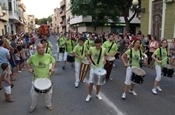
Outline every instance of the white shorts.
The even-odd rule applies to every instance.
[[[11,94],[11,86],[3,86],[4,92],[7,94]]]
[[[126,73],[125,82],[123,82],[127,85],[130,85],[131,83],[135,83],[131,81],[132,71],[133,68],[136,68],[134,67],[130,67],[130,66],[126,68]]]

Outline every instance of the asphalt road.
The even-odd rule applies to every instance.
[[[53,111],[46,110],[44,100],[44,95],[39,95],[38,100],[37,106],[36,110],[32,113],[28,112],[31,102],[30,96],[29,94],[31,86],[32,74],[28,73],[26,67],[21,73],[16,75],[16,79],[17,79],[14,83],[15,85],[13,89],[12,95],[15,99],[15,103],[5,103],[3,93],[4,92],[0,91],[0,115],[61,115],[174,115],[175,111],[175,77],[171,78],[163,77],[160,85],[163,91],[158,93],[158,95],[152,95],[151,90],[155,76],[155,70],[150,68],[143,68],[146,72],[145,82],[142,84],[136,86],[136,91],[138,95],[134,96],[130,94],[127,94],[127,99],[122,101],[121,96],[122,92],[125,78],[125,69],[122,64],[120,60],[115,60],[115,66],[112,71],[112,75],[113,79],[112,81],[107,81],[106,85],[103,85],[100,93],[103,98],[102,102],[95,97],[95,91],[93,92],[93,96],[90,102],[86,102],[85,99],[88,93],[88,86],[87,82],[79,84],[81,85],[77,88],[74,87],[74,69],[68,64],[66,65],[66,69],[62,70],[63,62],[57,62],[56,66],[56,70],[55,74],[51,76],[51,81],[52,79],[54,85],[53,92],[52,102],[53,106]],[[53,46],[53,54],[56,59],[56,40],[52,35],[49,39]]]

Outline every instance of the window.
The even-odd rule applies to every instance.
[[[12,11],[12,5],[11,1],[8,1],[8,5],[9,11]]]

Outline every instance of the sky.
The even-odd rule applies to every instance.
[[[35,18],[41,18],[51,16],[49,15],[53,14],[54,10],[54,8],[58,7],[59,9],[60,5],[60,1],[62,0],[22,0],[22,4],[23,2],[26,7],[26,10],[27,14],[31,15],[35,15]]]

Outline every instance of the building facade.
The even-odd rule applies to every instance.
[[[52,30],[55,34],[56,33],[62,32],[62,28],[60,23],[62,20],[62,18],[60,16],[61,9],[60,8],[56,8],[55,7],[54,12],[52,16]]]
[[[33,15],[28,15],[28,32],[31,33],[35,31],[35,16]]]
[[[141,6],[145,11],[145,12],[141,14],[141,30],[145,35],[150,34],[156,37],[160,40],[164,38],[171,39],[174,37],[175,37],[175,0],[142,0],[141,2]]]
[[[7,24],[9,16],[7,9],[8,9],[8,1],[6,0],[0,0],[0,36],[1,36],[5,34],[7,34]]]
[[[60,23],[62,28],[62,32],[65,33],[67,29],[66,28],[67,23],[66,16],[66,3],[67,1],[66,0],[62,0],[60,3],[60,7],[61,11],[60,12],[60,16],[62,20]]]

